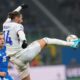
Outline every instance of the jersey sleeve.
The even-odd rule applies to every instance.
[[[20,40],[21,41],[26,40],[26,37],[24,31],[23,24],[22,26],[21,24],[17,26],[16,29],[16,33],[17,33]]]

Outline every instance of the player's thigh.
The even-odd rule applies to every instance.
[[[26,62],[32,60],[33,56],[37,55],[41,50],[41,49],[40,45],[38,41],[34,41],[36,42],[31,43],[27,48],[22,50],[19,55],[20,55],[19,58],[21,61]]]

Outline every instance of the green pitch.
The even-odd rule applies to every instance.
[[[79,78],[72,78],[66,80],[80,80],[80,76]]]

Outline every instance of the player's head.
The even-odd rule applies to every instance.
[[[22,23],[23,22],[23,18],[21,13],[16,11],[14,12],[10,12],[9,15],[9,19],[10,17],[12,21],[14,21],[18,23]]]
[[[4,45],[4,36],[2,32],[0,32],[0,50]]]

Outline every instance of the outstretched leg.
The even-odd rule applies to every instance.
[[[19,52],[16,56],[20,56],[19,59],[24,62],[29,61],[31,61],[38,53],[39,55],[39,51],[40,52],[43,47],[44,49],[44,46],[51,44],[61,45],[66,46],[70,46],[74,45],[74,42],[69,42],[62,40],[54,38],[49,38],[45,37],[45,38],[40,39],[33,42],[26,48]]]
[[[43,38],[39,40],[38,41],[42,49],[46,44],[53,44],[66,46],[71,46],[75,43],[73,42],[69,42],[62,40],[54,38],[50,38],[44,37],[46,38]]]
[[[19,53],[23,56],[20,57],[21,60],[22,58],[24,62],[29,61],[31,61],[36,55],[40,53],[41,49],[45,47],[44,46],[48,45],[49,44],[53,44],[67,46],[71,46],[75,43],[73,42],[68,42],[66,41],[53,38],[49,38],[45,37],[46,38],[43,38],[39,40],[35,41],[32,43],[25,49],[21,52]]]
[[[42,48],[44,48],[44,46],[46,46],[48,44],[54,44],[58,45],[71,46],[75,43],[73,42],[69,42],[57,39],[53,38],[49,38],[45,37],[46,38],[43,38],[39,40],[35,41],[29,45],[26,49],[23,49],[19,54],[18,52],[19,56],[18,58],[21,62],[26,63],[29,61],[30,61],[35,58],[35,56],[39,54]],[[26,76],[21,79],[24,80],[30,80],[30,76],[29,75],[27,76],[26,74]],[[22,70],[23,68],[27,75],[26,69],[28,69],[24,67],[26,66],[24,66],[23,65]],[[22,66],[21,63],[20,65]],[[23,72],[22,74],[24,74]]]

